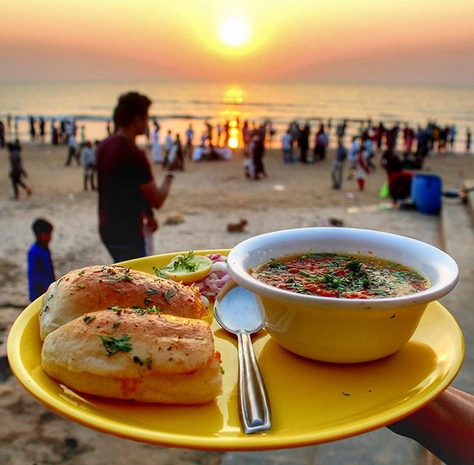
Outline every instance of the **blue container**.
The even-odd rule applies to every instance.
[[[439,176],[427,174],[417,174],[412,178],[411,191],[411,198],[413,203],[421,213],[432,214],[438,214],[441,208],[442,188],[442,181]]]

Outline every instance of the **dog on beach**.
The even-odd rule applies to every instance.
[[[249,222],[245,219],[240,219],[240,221],[236,223],[228,223],[227,226],[227,232],[243,232],[248,223]]]
[[[166,218],[165,223],[167,225],[177,225],[183,223],[184,223],[184,218],[182,214],[180,213],[173,213]]]

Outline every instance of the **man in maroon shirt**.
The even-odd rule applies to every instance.
[[[114,112],[114,120],[116,131],[99,145],[97,152],[97,164],[99,195],[99,227],[101,238],[115,262],[146,256],[143,231],[145,224],[153,231],[157,230],[158,224],[151,209],[161,207],[168,195],[173,177],[173,173],[168,173],[160,188],[156,184],[145,152],[136,145],[136,137],[145,133],[148,122],[148,111],[152,102],[145,96],[135,92],[131,92],[120,96]]]

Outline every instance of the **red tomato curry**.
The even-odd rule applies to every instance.
[[[274,259],[251,272],[252,276],[269,285],[282,289],[301,294],[340,298],[359,299],[398,297],[415,293],[428,288],[430,284],[428,280],[419,273],[400,264],[379,258],[359,255],[350,255],[335,253],[311,253],[305,255],[293,256]]]

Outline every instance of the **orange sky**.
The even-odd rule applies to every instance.
[[[233,81],[288,79],[355,81],[451,83],[474,85],[474,0],[397,0],[292,0],[240,0],[236,3],[213,0],[81,0],[3,0],[0,34],[0,80],[74,79],[187,78]],[[219,28],[230,18],[239,18],[248,28],[248,41],[238,48],[225,45],[219,35]]]

